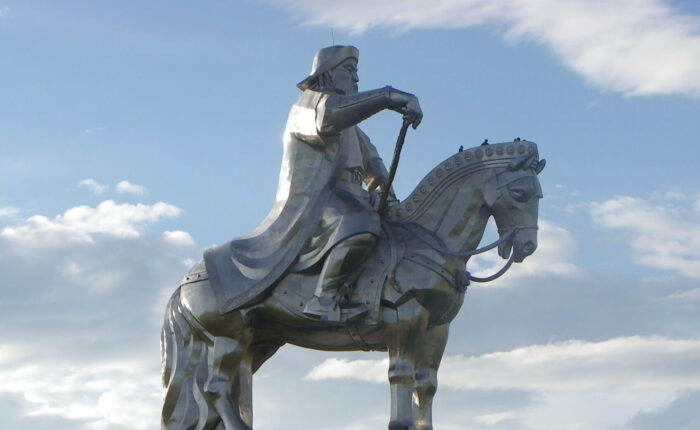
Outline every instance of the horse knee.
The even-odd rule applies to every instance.
[[[409,385],[413,385],[414,381],[415,374],[414,367],[411,362],[405,361],[400,361],[390,364],[388,373],[388,377],[390,384]]]
[[[433,397],[437,390],[438,383],[437,378],[437,372],[433,370],[420,370],[416,372],[415,381],[415,386],[416,392],[419,397],[426,397],[424,396]]]

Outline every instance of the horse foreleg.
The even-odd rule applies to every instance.
[[[449,324],[443,324],[443,325],[431,328],[426,331],[420,339],[416,363],[416,368],[414,394],[414,419],[417,430],[432,430],[432,402],[438,386],[437,376],[438,370],[448,338]]]
[[[249,426],[241,419],[239,405],[233,403],[238,401],[240,387],[234,387],[234,382],[241,383],[241,377],[245,378],[245,375],[238,375],[239,369],[245,355],[250,342],[249,336],[244,336],[235,339],[218,335],[214,340],[213,345],[209,346],[208,361],[209,374],[204,387],[204,393],[207,398],[207,403],[212,405],[224,426],[224,430],[250,430]]]
[[[414,300],[410,300],[399,307],[396,312],[396,321],[387,327],[387,345],[390,359],[388,376],[390,385],[391,397],[391,414],[389,426],[389,430],[412,430],[416,429],[413,416],[413,404],[412,400],[415,381],[415,373],[416,349],[421,346],[416,344],[418,334],[426,328],[428,313]]]

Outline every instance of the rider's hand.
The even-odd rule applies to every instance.
[[[414,129],[416,129],[422,120],[423,114],[418,100],[414,95],[402,109],[403,117],[404,121],[409,121]]]
[[[418,99],[415,95],[389,87],[389,108],[402,114],[405,121],[409,121],[412,125],[414,129],[419,125],[422,119],[423,115]]]

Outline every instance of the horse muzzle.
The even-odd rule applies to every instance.
[[[536,229],[529,229],[519,229],[507,239],[500,243],[498,247],[498,255],[504,259],[510,258],[512,251],[513,255],[513,260],[518,263],[522,262],[525,258],[534,253],[537,248],[537,242]]]

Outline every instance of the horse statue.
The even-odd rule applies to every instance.
[[[349,301],[364,303],[371,312],[355,320],[343,318],[347,310],[339,306],[340,322],[319,321],[303,315],[304,305],[313,295],[319,272],[288,273],[276,282],[270,293],[255,303],[225,314],[220,313],[202,261],[195,265],[172,296],[167,306],[161,341],[165,398],[162,413],[162,429],[168,430],[252,430],[252,376],[284,343],[318,350],[337,351],[377,350],[388,351],[390,362],[388,374],[391,396],[390,430],[432,430],[432,401],[437,389],[437,373],[447,340],[450,323],[461,308],[469,281],[487,281],[495,277],[477,278],[465,271],[466,261],[475,253],[490,217],[494,217],[499,233],[498,241],[482,250],[497,247],[499,255],[508,262],[500,274],[513,262],[521,262],[536,250],[538,206],[542,194],[537,175],[544,166],[535,143],[518,139],[512,142],[486,145],[458,152],[435,167],[403,202],[389,207],[384,215],[383,234],[374,253],[360,270],[353,287],[341,291]]]

